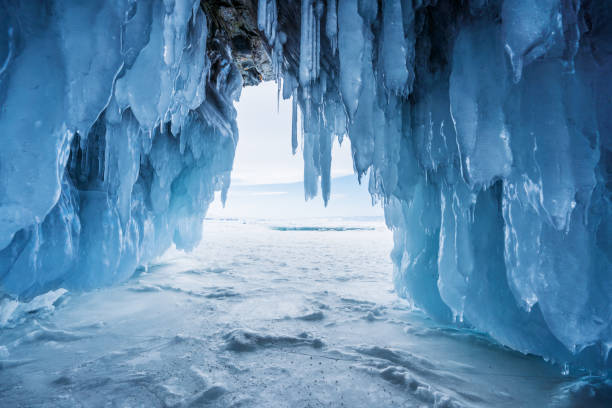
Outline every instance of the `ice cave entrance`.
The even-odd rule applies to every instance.
[[[256,88],[246,88],[237,109],[240,134],[234,165],[233,180],[224,209],[218,199],[208,211],[201,242],[191,253],[171,249],[123,284],[85,292],[52,291],[23,304],[8,300],[12,322],[0,313],[0,322],[11,328],[0,332],[0,406],[295,407],[384,407],[407,406],[448,407],[541,407],[558,400],[561,406],[605,406],[591,403],[593,399],[607,400],[607,395],[579,393],[596,388],[589,383],[562,374],[558,368],[537,357],[508,351],[480,333],[463,328],[441,326],[411,308],[394,290],[390,252],[393,245],[392,233],[384,226],[381,207],[372,206],[366,185],[359,186],[352,172],[349,141],[333,146],[332,195],[327,209],[320,198],[304,202],[301,155],[291,156],[291,105],[282,100],[276,113],[276,86],[267,82]]]
[[[480,0],[276,0],[52,1],[0,1],[0,235],[0,407],[400,407],[612,407],[612,273],[612,121],[612,8],[609,0],[486,1]],[[282,89],[300,103],[280,102],[275,83],[246,88],[235,110],[233,104],[248,78],[262,80],[266,69],[288,86]],[[297,104],[305,113],[304,143],[297,144],[292,121]],[[216,188],[227,193],[233,163],[227,206],[213,199]],[[385,211],[370,203],[372,194],[387,198]],[[330,135],[351,134],[340,146]],[[356,172],[372,184],[357,185]],[[314,192],[320,174],[322,195]]]
[[[310,200],[304,200],[304,161],[302,157],[301,142],[295,154],[291,154],[292,100],[277,99],[277,85],[272,82],[265,82],[257,86],[245,87],[237,104],[239,137],[232,173],[232,180],[224,208],[218,193],[207,214],[207,218],[267,219],[325,224],[334,219],[358,219],[382,222],[384,214],[380,203],[373,206],[366,182],[359,185],[353,168],[350,141],[346,136],[340,144],[335,137],[332,148],[331,179],[332,195],[326,208],[320,195]],[[298,113],[298,128],[302,125]]]

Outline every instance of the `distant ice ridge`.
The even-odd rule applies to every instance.
[[[191,249],[200,239],[201,222],[216,190],[227,191],[238,135],[233,104],[242,90],[242,79],[224,44],[208,35],[206,20],[198,0],[121,1],[44,0],[0,3],[0,203],[0,290],[26,299],[53,288],[88,289],[127,279],[138,265],[144,264],[174,243],[179,248]]]
[[[384,203],[387,223],[394,232],[395,283],[399,294],[441,321],[464,321],[514,349],[592,367],[610,367],[609,352],[612,341],[612,107],[612,5],[607,1],[437,0],[301,0],[300,61],[283,65],[283,97],[296,96],[302,118],[306,198],[316,195],[320,181],[324,201],[328,201],[331,139],[348,135],[352,146],[355,170],[360,178],[368,172],[370,194]],[[288,6],[278,1],[278,12],[260,16],[267,26],[289,34],[292,20],[283,17]],[[272,43],[281,36],[268,36]]]

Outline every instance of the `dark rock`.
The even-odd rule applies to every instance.
[[[257,29],[257,1],[245,0],[211,0],[200,3],[208,18],[209,30],[218,38],[223,38],[230,47],[233,59],[243,78],[244,86],[256,85],[263,81],[273,80],[274,78],[269,51],[264,35]]]

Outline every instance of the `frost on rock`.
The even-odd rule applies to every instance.
[[[276,21],[277,29],[301,39],[298,64],[292,58],[296,50],[285,46],[283,72],[286,99],[293,95],[302,115],[306,198],[316,195],[319,182],[326,203],[329,197],[329,139],[349,135],[356,172],[360,178],[369,172],[369,189],[374,198],[383,201],[388,226],[394,231],[395,247],[392,253],[396,290],[415,306],[442,321],[462,321],[517,350],[593,367],[609,367],[607,344],[612,343],[612,214],[610,174],[612,170],[612,85],[612,30],[607,22],[612,16],[612,7],[606,1],[550,0],[533,3],[518,0],[468,1],[436,0],[361,0],[301,1],[301,27],[292,30],[288,19]],[[295,2],[278,2],[279,17]]]
[[[198,0],[157,1],[56,1],[5,2],[0,7],[0,62],[0,139],[0,281],[2,291],[28,298],[53,288],[86,289],[121,281],[131,276],[138,265],[144,265],[174,243],[179,248],[189,249],[197,243],[201,234],[201,222],[216,190],[227,191],[237,137],[234,106],[242,87],[242,80],[224,44],[208,35],[206,19]]]
[[[396,291],[415,306],[442,321],[462,321],[515,349],[593,367],[609,366],[608,352],[612,339],[612,80],[612,7],[607,0],[545,0],[534,2],[515,0],[233,0],[223,4],[223,15],[237,4],[253,12],[250,33],[258,29],[284,99],[293,98],[292,150],[298,149],[298,114],[301,118],[305,196],[310,199],[321,189],[324,201],[329,200],[332,139],[350,137],[355,170],[360,180],[367,174],[372,197],[383,202],[387,223],[393,231]],[[233,101],[237,99],[243,82],[219,33],[211,33],[199,1],[57,1],[3,2],[0,31],[0,282],[3,291],[29,298],[53,288],[91,288],[123,279],[173,243],[187,250],[199,240],[203,215],[215,189],[227,190],[237,136]],[[249,51],[242,51],[241,64],[247,67]]]

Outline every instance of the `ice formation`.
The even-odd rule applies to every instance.
[[[398,293],[439,320],[463,322],[485,332],[513,349],[589,366],[606,366],[612,341],[612,213],[610,181],[612,166],[612,86],[612,30],[606,22],[612,15],[612,8],[605,1],[551,0],[532,3],[518,0],[491,1],[347,0],[329,1],[301,0],[300,59],[293,65],[288,57],[283,72],[284,96],[296,95],[302,116],[306,197],[315,195],[319,181],[325,202],[329,197],[330,139],[348,135],[352,145],[355,170],[360,177],[369,172],[370,194],[384,203],[387,223],[394,232],[395,283]],[[277,30],[291,32],[283,7],[279,2]]]
[[[233,103],[240,94],[243,80],[232,63],[228,49],[208,33],[205,16],[198,1],[55,1],[4,2],[0,7],[0,57],[2,67],[0,71],[0,139],[0,279],[3,291],[27,298],[53,288],[89,289],[128,278],[138,265],[144,265],[172,244],[187,250],[198,242],[207,205],[213,200],[215,190],[227,191],[237,136]]]
[[[399,294],[440,321],[463,321],[517,350],[592,366],[607,365],[612,339],[612,206],[611,201],[612,133],[612,8],[606,0],[464,0],[251,0],[256,25],[264,38],[283,98],[293,97],[295,116],[301,115],[305,197],[317,195],[319,183],[325,203],[329,199],[332,138],[348,135],[352,145],[355,170],[360,179],[368,172],[370,193],[384,203],[387,222],[394,232],[395,283]],[[173,243],[188,249],[199,239],[201,220],[215,189],[227,190],[237,136],[232,101],[238,97],[242,83],[225,42],[209,33],[199,0],[85,2],[58,0],[50,2],[3,3],[0,27],[0,138],[0,280],[3,291],[27,297],[58,287],[90,288],[120,280]],[[297,149],[298,121],[294,117],[292,148]]]

